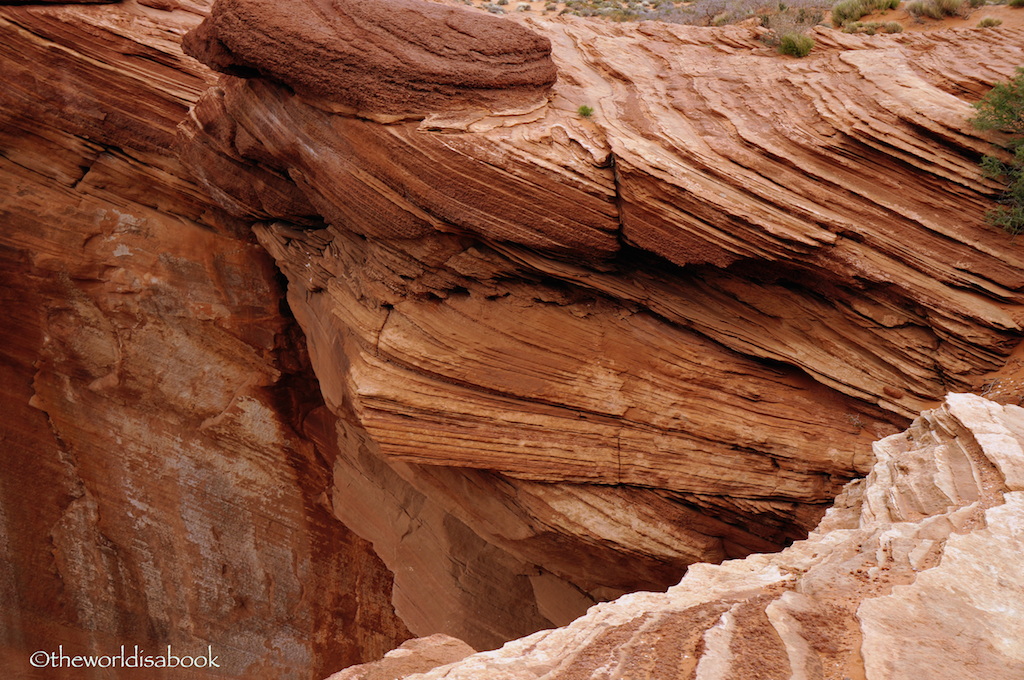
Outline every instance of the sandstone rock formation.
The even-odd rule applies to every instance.
[[[378,657],[410,635],[390,607],[391,577],[368,545],[335,520],[320,500],[330,476],[310,443],[297,435],[292,424],[320,402],[294,321],[280,309],[281,284],[270,258],[248,235],[248,225],[228,216],[208,199],[170,152],[177,124],[213,78],[208,70],[180,53],[180,36],[202,19],[197,11],[160,12],[130,4],[98,7],[0,9],[0,212],[0,404],[3,420],[0,456],[0,668],[5,678],[125,677],[182,678],[182,671],[82,671],[31,668],[28,655],[38,650],[82,654],[117,654],[121,644],[157,653],[170,644],[177,655],[197,654],[211,646],[223,668],[187,678],[313,677]]]
[[[481,600],[503,611],[492,592],[527,594],[526,626],[630,589],[667,586],[686,564],[781,548],[813,525],[841,486],[870,466],[869,443],[953,388],[966,389],[1004,362],[1021,336],[1021,255],[980,218],[998,186],[981,176],[976,160],[991,144],[970,129],[968,100],[1024,60],[1022,31],[885,36],[819,35],[821,47],[807,60],[784,59],[758,40],[758,28],[698,29],[657,24],[619,25],[572,19],[523,21],[548,39],[559,75],[545,102],[511,111],[468,107],[458,95],[392,111],[393,118],[350,103],[363,89],[347,75],[331,81],[331,93],[309,90],[291,37],[249,49],[219,46],[242,35],[312,35],[307,25],[250,0],[215,5],[211,19],[187,41],[190,51],[227,75],[201,99],[182,128],[181,155],[213,195],[237,217],[248,220],[289,281],[288,301],[305,333],[329,415],[321,414],[321,447],[336,433],[334,512],[374,545],[396,576],[396,609],[414,632],[443,631],[483,648],[499,637],[479,610],[450,603]],[[477,575],[483,547],[500,549],[507,576],[486,584],[460,577],[467,563]],[[366,497],[397,519],[414,497],[422,510],[397,524],[367,519]],[[396,39],[417,31],[396,15],[389,44],[415,62],[415,48]],[[429,532],[448,566],[426,566],[416,531]],[[476,549],[442,529],[449,517],[483,540]],[[338,1],[331,23],[355,22],[353,5]],[[411,100],[422,87],[411,77],[390,82]],[[468,58],[457,31],[447,31],[454,60]],[[421,589],[424,571],[438,580],[431,595]],[[596,107],[592,120],[574,114],[580,103]]]
[[[953,394],[937,409],[925,413],[905,432],[879,441],[874,448],[877,461],[867,479],[851,482],[810,537],[777,554],[754,556],[717,565],[693,565],[681,582],[664,593],[635,593],[595,607],[568,627],[543,632],[425,673],[387,676],[420,680],[620,678],[694,678],[698,680],[760,678],[900,680],[919,678],[1020,678],[1024,672],[1024,582],[1017,557],[1024,548],[1024,408],[1003,406],[973,395]],[[346,676],[347,680],[371,679],[375,664]]]
[[[219,0],[216,12],[185,40],[186,49],[213,68],[237,75],[261,75],[281,81],[299,93],[341,110],[390,119],[441,109],[500,106],[508,109],[537,102],[556,77],[546,38],[495,17],[415,0],[306,0],[284,4],[270,0]]]
[[[391,680],[414,673],[431,670],[438,666],[456,662],[474,653],[473,649],[457,639],[440,634],[423,638],[412,639],[386,654],[381,660],[348,668],[331,676],[327,680]]]
[[[0,666],[28,678],[27,654],[59,644],[98,654],[125,644],[222,647],[227,677],[318,676],[378,657],[410,635],[445,632],[480,650],[576,618],[596,601],[676,583],[687,565],[777,550],[804,536],[847,481],[871,469],[870,443],[952,389],[967,389],[1003,363],[1020,338],[1021,256],[979,218],[998,188],[975,167],[990,141],[970,131],[968,102],[1024,59],[1024,35],[1016,29],[909,36],[848,36],[822,31],[812,58],[784,59],[758,41],[758,29],[603,24],[572,19],[500,21],[481,12],[402,0],[281,3],[221,0],[135,0],[111,6],[0,8],[0,187],[4,310],[0,392],[5,412],[0,515]],[[182,55],[180,40],[192,28],[187,48],[223,76]],[[576,116],[581,103],[597,109],[590,120]]]

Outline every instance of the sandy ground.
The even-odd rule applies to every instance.
[[[1005,5],[989,5],[972,10],[968,18],[953,17],[942,20],[935,20],[927,18],[916,18],[901,8],[863,17],[862,21],[879,21],[883,22],[896,21],[903,25],[905,31],[924,31],[948,28],[974,28],[983,17],[992,17],[1002,20],[1002,26],[1011,27],[1024,26],[1024,8],[1011,8]],[[537,15],[555,16],[565,8],[565,3],[548,0],[509,0],[508,4],[503,7],[508,15],[519,13],[518,6],[523,5],[530,6],[523,13]],[[445,4],[466,5],[460,0],[429,0]],[[472,0],[474,6],[478,8],[488,0]],[[545,10],[552,3],[557,7],[553,10]],[[827,0],[823,0],[823,4],[829,4]]]
[[[897,21],[903,25],[905,31],[925,31],[949,28],[975,28],[980,20],[986,17],[998,18],[1002,21],[1002,27],[1017,27],[1024,26],[1024,8],[1012,8],[1005,5],[990,5],[974,9],[966,18],[952,17],[941,20],[937,20],[926,18],[915,18],[903,9],[902,5],[897,9],[864,17],[861,21],[878,21],[882,22]]]

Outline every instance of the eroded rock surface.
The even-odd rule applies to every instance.
[[[410,634],[446,632],[482,649],[576,618],[594,602],[675,583],[687,565],[776,550],[803,536],[846,482],[871,468],[870,440],[895,431],[923,406],[999,367],[1020,339],[1020,255],[979,217],[999,188],[975,167],[989,143],[968,126],[969,102],[1024,59],[1020,30],[872,37],[819,33],[819,49],[805,61],[782,58],[757,40],[757,29],[610,25],[569,19],[508,24],[478,11],[414,3],[222,1],[188,48],[227,75],[220,79],[180,52],[179,41],[210,9],[202,1],[149,0],[86,8],[4,8],[0,13],[3,222],[5,436],[0,574],[3,666],[22,672],[29,652],[61,643],[99,654],[131,638],[183,648],[217,640],[238,677],[283,677],[299,668],[319,673],[380,655]],[[725,650],[772,616],[799,620],[798,603],[777,616],[750,606],[729,614],[742,630],[715,625],[739,600],[689,612],[704,646]],[[799,654],[768,635],[763,647],[779,670]],[[288,277],[288,302],[305,340],[282,310],[274,263]],[[176,158],[168,148],[186,114]],[[581,103],[597,109],[589,120],[575,114]],[[602,645],[631,640],[628,629]]]
[[[1018,678],[1024,673],[1024,585],[1017,558],[1024,546],[1024,408],[999,405],[971,394],[953,394],[937,409],[924,413],[906,432],[883,439],[873,447],[877,461],[867,478],[850,484],[810,537],[775,555],[758,555],[717,565],[692,565],[684,579],[665,593],[635,593],[595,607],[570,626],[532,636],[425,673],[401,676],[415,680],[630,678],[768,678],[898,680],[918,678]]]
[[[203,6],[190,3],[191,11],[162,12],[134,4],[81,8],[5,8],[0,11],[0,302],[0,403],[3,425],[0,455],[0,667],[9,678],[128,677],[182,678],[182,671],[33,669],[28,658],[38,650],[77,655],[110,655],[137,645],[148,653],[201,654],[211,647],[222,668],[187,672],[190,678],[313,677],[381,656],[409,635],[390,604],[391,577],[369,545],[339,523],[321,501],[331,473],[292,425],[320,401],[294,321],[280,308],[281,283],[271,260],[249,234],[248,225],[226,214],[194,183],[170,151],[177,124],[214,75],[180,52],[180,36],[200,22]]]
[[[415,0],[303,0],[286,4],[269,0],[218,0],[213,15],[185,40],[185,50],[216,69],[236,75],[259,75],[270,77],[330,107],[387,119],[443,110],[500,106],[510,109],[536,103],[555,79],[548,41],[537,34],[493,16]]]
[[[437,634],[429,637],[412,639],[390,652],[382,660],[352,667],[331,676],[327,680],[393,680],[413,673],[431,670],[438,666],[456,662],[474,653],[473,649],[460,640],[441,634]]]
[[[458,623],[431,598],[489,602],[492,590],[461,574],[485,545],[500,548],[505,594],[532,589],[519,624],[525,627],[629,589],[667,586],[685,565],[780,548],[814,525],[842,484],[870,469],[870,440],[893,432],[951,388],[966,389],[1005,361],[1021,336],[1021,254],[981,220],[998,187],[980,174],[976,160],[991,144],[971,128],[969,101],[1024,60],[1021,30],[870,37],[821,32],[813,57],[787,60],[759,41],[757,28],[699,29],[658,24],[620,25],[571,19],[521,21],[549,41],[559,76],[544,104],[512,111],[499,107],[471,110],[428,101],[413,120],[393,120],[324,105],[295,79],[236,55],[226,67],[210,27],[230,24],[242,35],[305,30],[303,21],[262,16],[263,2],[231,0],[190,41],[192,52],[231,72],[203,97],[182,128],[182,157],[225,208],[255,223],[255,233],[289,279],[289,302],[308,339],[313,365],[335,424],[319,427],[324,442],[336,433],[335,482],[334,512],[372,542],[396,575],[396,593],[413,594],[423,569],[437,576],[435,592],[395,601],[414,632],[449,632],[480,648],[496,637],[468,608]],[[364,520],[357,498],[376,498],[397,518],[412,497],[423,500],[408,530]],[[429,567],[412,536],[425,526],[441,549]],[[330,95],[337,101],[360,94],[359,84],[338,79]],[[477,549],[451,537],[452,525],[484,541]],[[284,40],[264,57],[284,61],[290,49]],[[335,21],[348,21],[349,5],[338,2]],[[596,108],[590,120],[575,114],[582,103]],[[479,63],[455,49],[451,62]],[[484,15],[456,8],[461,21]]]

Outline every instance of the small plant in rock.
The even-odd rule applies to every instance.
[[[580,105],[577,110],[578,115],[583,118],[589,118],[594,114],[594,110],[591,106],[587,105]]]
[[[788,33],[781,36],[778,48],[779,53],[799,57],[805,57],[811,52],[814,46],[814,40],[810,36],[796,33]]]
[[[978,113],[971,121],[980,130],[997,130],[1012,135],[1004,147],[1009,153],[1009,160],[988,156],[982,158],[981,167],[986,176],[1004,179],[1006,187],[999,200],[1001,205],[986,214],[986,221],[1013,235],[1024,233],[1024,67],[1019,67],[1015,77],[1004,83],[998,84],[974,106]]]
[[[983,28],[996,27],[1002,24],[1002,20],[997,18],[991,17],[986,17],[981,19],[977,25],[978,28]]]

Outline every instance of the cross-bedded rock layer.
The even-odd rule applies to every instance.
[[[954,680],[969,677],[1011,679],[1024,674],[1024,581],[1016,560],[1024,544],[1024,408],[999,405],[973,395],[950,395],[940,408],[925,413],[905,432],[875,444],[876,463],[868,478],[850,484],[811,536],[780,553],[691,568],[681,582],[664,593],[635,593],[596,607],[567,627],[543,632],[449,665],[419,673],[393,673],[387,677],[421,680],[567,680],[609,678],[723,680],[741,678],[908,680],[924,677]],[[407,644],[409,650],[424,650],[403,657],[408,669],[429,664],[430,640]],[[369,680],[383,666],[398,659],[352,669],[345,680]]]
[[[11,323],[4,326],[5,475],[0,478],[4,617],[3,666],[23,668],[29,652],[55,639],[100,652],[129,634],[185,646],[211,639],[231,649],[231,673],[268,676],[370,658],[412,632],[448,632],[483,648],[575,617],[600,598],[675,583],[686,565],[781,548],[813,525],[842,483],[870,467],[869,441],[953,387],[965,387],[1002,361],[1019,338],[1020,257],[979,219],[998,187],[979,175],[974,161],[988,145],[967,126],[968,102],[1023,60],[1020,30],[870,37],[819,32],[816,54],[804,61],[781,58],[757,40],[757,30],[608,25],[568,19],[510,27],[482,13],[402,2],[370,17],[378,3],[305,3],[285,17],[275,3],[230,0],[192,40],[192,50],[230,73],[188,114],[177,161],[168,152],[175,125],[215,78],[179,52],[178,39],[208,8],[186,0],[147,0],[103,7],[0,9],[3,133],[5,303]],[[252,228],[289,279],[289,303],[305,333],[326,406],[319,405],[269,263],[249,237]],[[392,616],[389,572],[330,513],[344,521],[395,573]],[[581,103],[597,109],[590,120],[575,115]]]
[[[976,160],[991,144],[971,130],[969,101],[1024,60],[1021,30],[867,37],[821,32],[812,58],[785,59],[760,42],[757,28],[700,29],[656,24],[616,25],[564,18],[523,22],[549,40],[559,75],[544,104],[518,110],[466,110],[455,97],[404,121],[340,112],[245,55],[215,65],[235,72],[201,100],[183,128],[182,155],[227,208],[257,223],[255,232],[289,279],[289,301],[305,332],[326,403],[339,420],[337,485],[400,487],[366,473],[366,453],[382,456],[396,476],[512,556],[545,567],[562,598],[577,589],[585,603],[640,584],[670,583],[672,569],[783,545],[812,524],[843,482],[869,469],[868,442],[953,388],[965,388],[1002,363],[1021,337],[1021,255],[981,220],[998,186],[980,175]],[[400,545],[393,528],[366,525],[336,496],[334,509],[380,546]],[[407,600],[399,609],[416,630],[458,632]],[[413,591],[400,550],[385,549],[399,591]],[[237,0],[224,7],[251,9],[248,31],[262,31],[260,3]],[[259,58],[286,62],[290,48],[284,40]],[[329,97],[344,101],[350,86],[337,81]],[[581,103],[597,109],[589,120],[575,115]],[[200,32],[190,49],[205,55]]]

